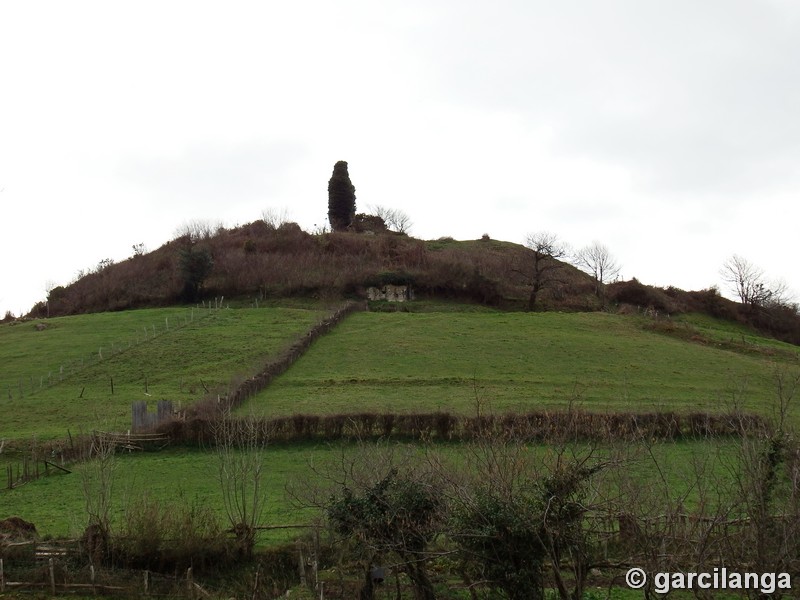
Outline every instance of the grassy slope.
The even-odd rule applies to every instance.
[[[533,314],[484,312],[374,313],[353,314],[332,333],[317,341],[306,356],[245,409],[272,414],[302,411],[447,409],[473,411],[473,377],[481,387],[480,393],[498,410],[562,404],[579,382],[586,408],[613,407],[651,408],[655,405],[691,409],[714,405],[748,379],[753,408],[771,394],[768,377],[772,364],[762,356],[736,353],[647,331],[639,319],[603,314]],[[226,383],[236,372],[244,372],[318,317],[315,311],[264,309],[220,310],[81,370],[62,382],[3,408],[2,431],[60,435],[70,423],[96,422],[102,416],[91,411],[99,407],[127,424],[129,400],[142,397],[142,375],[147,370],[152,397],[191,397],[189,390],[202,377],[207,384]],[[131,495],[148,488],[158,497],[200,499],[219,509],[221,504],[216,480],[216,460],[214,454],[173,450],[158,454],[143,454],[119,457],[116,514]],[[21,365],[46,365],[69,353],[91,352],[103,327],[110,329],[116,319],[128,319],[125,332],[165,316],[161,310],[52,320],[53,328],[38,333],[30,323],[15,331],[0,330],[3,335],[29,336],[16,343],[28,353],[24,359],[4,349],[10,373],[21,372]],[[66,535],[80,530],[85,519],[79,476],[58,474],[0,494],[0,517],[15,513],[36,523],[44,534]],[[336,449],[301,446],[270,448],[270,501],[268,521],[277,524],[304,520],[283,491],[286,483],[296,477],[308,479],[307,460],[321,461],[337,455]],[[666,445],[664,452],[672,469],[679,469],[693,453],[705,456],[710,448],[702,443]],[[44,359],[33,358],[42,347],[43,334],[62,334],[68,347],[53,343]],[[290,530],[268,536],[267,540],[286,539],[296,534]],[[105,387],[112,372],[116,380],[113,399]],[[85,387],[84,397],[95,402],[77,402],[78,390]],[[56,402],[60,394],[69,401]]]
[[[640,319],[599,313],[484,313],[374,313],[355,314],[332,333],[318,341],[290,370],[241,410],[280,416],[300,412],[419,411],[448,410],[466,413],[475,410],[475,386],[494,411],[524,411],[542,407],[563,406],[577,393],[586,409],[652,410],[658,408],[685,410],[722,410],[729,406],[734,396],[745,400],[745,408],[764,411],[773,394],[770,376],[774,366],[769,357],[749,355],[691,342],[645,330]]]
[[[101,427],[123,431],[130,427],[130,405],[131,401],[169,399],[185,403],[193,401],[210,389],[227,386],[235,376],[253,374],[271,353],[278,351],[317,320],[321,313],[313,310],[262,308],[195,312],[193,321],[189,309],[162,309],[87,315],[48,320],[46,329],[38,332],[32,323],[0,328],[0,362],[3,366],[0,402],[0,439],[65,437],[68,429],[73,432]],[[60,365],[66,365],[62,381]],[[117,353],[110,353],[112,341]],[[148,338],[144,338],[144,327],[148,329]],[[51,385],[46,384],[51,371]]]

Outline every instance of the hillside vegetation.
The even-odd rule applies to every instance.
[[[519,310],[530,306],[533,250],[522,245],[489,239],[458,241],[448,238],[425,241],[379,228],[346,232],[310,234],[293,223],[274,224],[260,221],[229,229],[206,226],[186,227],[182,234],[150,253],[139,253],[120,263],[102,259],[97,266],[81,272],[71,284],[50,289],[47,300],[34,306],[28,317],[41,317],[170,305],[220,297],[240,299],[248,303],[304,298],[335,300],[365,297],[366,287],[390,283],[411,284],[419,297],[467,301],[508,310]],[[636,280],[609,283],[601,295],[592,277],[565,262],[548,259],[558,269],[547,272],[552,281],[538,294],[537,310],[595,311],[600,309],[654,311],[660,314],[701,313],[748,325],[784,341],[800,345],[800,318],[795,305],[778,303],[749,307],[724,299],[716,288],[688,292],[672,287],[663,289],[643,284]]]
[[[158,249],[115,265],[106,260],[68,286],[56,288],[26,319],[0,326],[0,466],[8,474],[0,498],[0,517],[13,514],[34,522],[42,535],[81,535],[80,570],[91,552],[93,566],[176,572],[188,568],[236,577],[252,568],[237,597],[275,598],[305,577],[299,597],[327,581],[326,598],[376,598],[371,573],[375,564],[390,564],[397,597],[461,599],[486,593],[518,598],[583,598],[586,585],[613,584],[622,564],[678,572],[723,564],[773,573],[789,570],[798,533],[796,415],[791,409],[800,382],[797,347],[776,339],[800,341],[797,313],[791,306],[742,306],[724,299],[715,288],[694,292],[648,286],[634,280],[602,286],[572,266],[547,258],[559,277],[540,290],[531,286],[531,248],[489,239],[424,241],[383,231],[307,234],[293,224],[256,223],[228,230],[188,232]],[[82,435],[73,448],[73,434],[99,429],[127,430],[133,401],[163,399],[188,409],[160,426],[151,454],[106,436]],[[418,299],[403,305],[364,300],[367,286],[411,284]],[[297,564],[314,565],[299,575]],[[278,549],[265,546],[292,540]]]
[[[366,286],[387,283],[412,283],[419,294],[469,300],[491,305],[521,306],[528,293],[526,279],[517,272],[523,270],[529,250],[519,245],[487,239],[469,242],[457,242],[449,238],[428,242],[388,232],[377,235],[346,233],[309,234],[290,222],[275,229],[258,220],[248,225],[199,235],[186,234],[149,253],[135,256],[117,264],[102,263],[69,285],[51,290],[47,302],[36,306],[30,316],[59,315],[171,304],[184,300],[187,273],[181,257],[188,252],[209,252],[213,265],[202,283],[201,295],[207,298],[222,296],[264,300],[273,298],[304,297],[340,298],[345,297],[363,297]],[[573,267],[566,266],[563,288],[556,297],[544,295],[545,306],[558,304],[576,309],[593,309],[599,307],[590,278]]]

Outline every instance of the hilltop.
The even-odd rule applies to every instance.
[[[483,237],[477,240],[458,241],[448,237],[427,241],[387,230],[380,219],[364,215],[356,231],[308,233],[292,222],[272,223],[262,220],[236,227],[186,226],[180,235],[151,252],[136,251],[132,257],[116,264],[106,259],[68,285],[52,288],[46,301],[36,304],[27,316],[35,318],[197,303],[220,297],[247,305],[291,299],[335,300],[366,298],[367,287],[389,284],[412,285],[417,297],[465,301],[506,310],[525,310],[531,292],[530,273],[533,251],[522,245]],[[593,278],[573,265],[551,259],[558,268],[558,281],[540,292],[538,310],[642,312],[664,315],[699,313],[749,325],[760,332],[794,344],[800,344],[800,320],[793,306],[747,307],[723,298],[716,288],[688,292],[674,287],[660,288],[645,285],[635,279],[608,284],[601,301]]]
[[[117,264],[105,261],[70,284],[50,291],[47,301],[35,306],[29,316],[53,316],[199,302],[214,297],[252,301],[301,297],[319,299],[364,298],[366,287],[388,283],[409,284],[422,296],[473,301],[481,304],[514,308],[522,307],[529,293],[524,274],[530,250],[521,245],[489,239],[458,241],[449,238],[427,241],[388,231],[336,232],[313,234],[303,231],[296,223],[284,223],[277,227],[256,221],[239,227],[186,232],[151,252],[138,254]],[[599,308],[591,278],[574,267],[565,264],[558,294],[543,294],[543,306],[570,310],[593,310]],[[187,262],[189,256],[210,256],[210,269],[195,294],[187,293],[186,285],[191,269]]]

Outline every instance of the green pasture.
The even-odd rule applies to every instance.
[[[307,524],[319,513],[297,498],[308,498],[311,490],[326,490],[327,481],[341,480],[343,467],[353,461],[361,468],[385,469],[386,456],[393,455],[395,464],[437,456],[447,464],[462,466],[475,457],[468,444],[414,445],[367,444],[360,446],[355,444],[335,445],[292,444],[268,447],[264,450],[266,509],[263,521],[265,525]],[[607,486],[635,484],[636,489],[658,491],[657,501],[682,498],[688,509],[696,502],[698,473],[702,480],[720,490],[730,481],[730,470],[737,462],[737,444],[729,440],[659,443],[649,449],[627,445],[612,449],[598,449],[596,455],[601,460],[622,461],[626,468],[602,476]],[[119,453],[115,460],[112,499],[112,526],[121,522],[126,507],[144,494],[166,503],[177,502],[211,507],[224,520],[222,493],[218,478],[219,458],[214,450],[190,450],[177,448],[157,452]],[[0,516],[15,515],[35,524],[40,536],[79,537],[87,522],[81,472],[86,464],[78,464],[69,475],[59,471],[11,490],[0,488]],[[261,532],[258,543],[267,544],[294,539],[303,534],[302,529],[279,529]],[[552,447],[533,445],[525,448],[537,460],[554,460]],[[589,450],[578,445],[575,450],[580,456]],[[619,477],[626,477],[627,484],[619,481]],[[658,462],[658,469],[654,467],[653,456]],[[329,496],[323,491],[320,497],[325,499]]]
[[[185,405],[206,394],[222,391],[236,380],[253,374],[270,356],[286,346],[315,323],[322,313],[315,310],[276,308],[210,310],[206,309],[172,308],[85,315],[50,319],[0,327],[0,439],[65,438],[69,429],[73,433],[101,428],[126,431],[130,426],[130,403],[143,400],[154,405],[159,399],[168,399]],[[35,327],[39,322],[45,324],[41,331]]]
[[[146,493],[151,497],[167,503],[178,502],[187,505],[208,506],[215,510],[224,524],[224,511],[221,488],[218,479],[219,458],[214,451],[167,450],[155,453],[118,454],[115,460],[112,499],[112,524],[120,524],[126,507]],[[87,521],[81,474],[84,465],[75,465],[72,474],[58,472],[11,490],[0,490],[0,515],[17,515],[35,524],[40,535],[59,537],[78,537],[86,527]],[[264,517],[264,523],[286,525],[306,522],[304,511],[295,509],[286,493],[286,486],[290,479],[302,476],[310,456],[314,456],[315,451],[299,446],[267,451],[265,457],[267,502]],[[262,541],[280,541],[301,535],[302,530],[285,529],[263,534]]]
[[[756,331],[744,324],[735,322],[717,319],[705,314],[692,313],[677,315],[671,319],[678,328],[683,327],[683,334],[692,339],[701,343],[709,343],[748,354],[759,354],[767,357],[772,356],[779,360],[800,361],[800,347],[772,338],[760,336]]]
[[[519,412],[574,404],[588,410],[652,411],[662,409],[685,411],[724,411],[734,406],[767,414],[775,398],[774,373],[777,366],[786,366],[791,345],[781,344],[782,352],[774,356],[741,352],[650,330],[643,319],[602,313],[455,313],[370,312],[354,314],[320,340],[293,366],[240,411],[266,415],[286,415],[294,413],[317,413],[443,411],[471,413],[480,401],[483,410]],[[702,327],[718,336],[730,335],[721,324],[716,330],[713,321],[705,320]]]

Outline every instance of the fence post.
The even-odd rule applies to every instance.
[[[0,560],[0,593],[4,593],[5,591],[4,565],[3,559],[1,557]]]
[[[298,542],[298,562],[300,581],[302,586],[305,587],[306,585],[305,564],[305,560],[303,554],[302,547],[300,542]]]
[[[144,590],[144,595],[147,596],[149,595],[149,571],[145,569],[143,578]]]
[[[93,565],[90,565],[90,574],[92,589],[94,595],[97,595],[96,583],[95,570]]]
[[[53,560],[51,557],[48,562],[49,568],[50,581],[51,589],[51,594],[55,597],[56,590],[55,586],[54,565]]]
[[[194,596],[192,569],[193,568],[189,567],[186,574],[187,580],[187,590],[188,596],[191,600]]]

